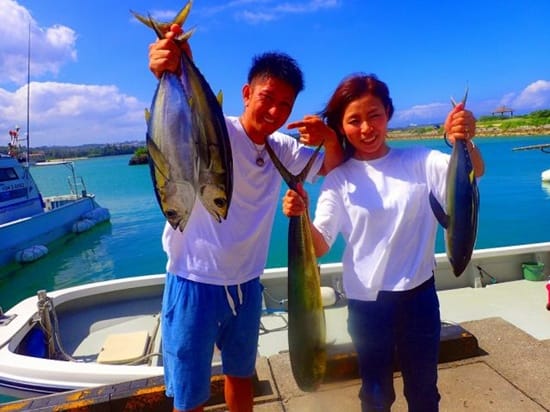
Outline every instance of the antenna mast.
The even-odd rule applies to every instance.
[[[29,120],[30,114],[30,70],[31,48],[31,25],[29,21],[28,36],[28,46],[27,77],[27,108],[26,131],[26,166],[29,167],[30,147],[29,148],[30,140],[29,128],[30,126],[30,118]]]

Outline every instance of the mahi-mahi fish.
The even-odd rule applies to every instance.
[[[307,208],[302,215],[290,217],[288,235],[288,333],[289,353],[292,372],[296,382],[302,391],[313,391],[317,389],[324,378],[326,367],[326,327],[320,287],[320,274],[311,234]],[[266,140],[266,149],[275,166],[291,190],[296,190],[299,183],[304,181],[319,151],[321,146],[318,147],[302,171],[297,175],[292,175],[280,161]]]
[[[198,171],[196,183],[196,188],[198,196],[206,210],[219,222],[227,217],[233,189],[233,176],[232,155],[229,137],[221,105],[221,93],[216,97],[205,78],[191,59],[186,53],[182,53],[181,62],[181,74],[180,79],[185,92],[189,97],[189,105],[191,113],[193,139],[196,144],[196,150],[198,158]],[[192,4],[190,0],[180,11],[171,23],[161,23],[132,12],[136,18],[148,26],[153,28],[161,38],[167,32],[172,24],[183,25],[189,13]],[[182,34],[177,40],[182,42],[187,41],[191,33]]]
[[[471,259],[477,235],[479,203],[479,193],[473,165],[465,139],[455,139],[449,163],[446,180],[446,212],[431,191],[429,197],[431,207],[438,221],[445,229],[445,235],[446,253],[451,265],[454,274],[458,277],[463,273]],[[467,99],[468,91],[467,89],[462,101],[465,105]],[[451,99],[453,106],[457,103]]]

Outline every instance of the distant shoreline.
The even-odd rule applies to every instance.
[[[499,128],[493,127],[477,127],[476,132],[476,137],[504,137],[527,136],[550,136],[550,124],[540,126],[524,126],[516,128],[511,128],[505,131]],[[410,128],[406,129],[396,130],[390,130],[388,133],[388,140],[403,140],[426,139],[435,139],[443,137],[443,130],[442,128],[425,131],[421,131]]]

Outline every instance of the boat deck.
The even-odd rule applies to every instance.
[[[521,280],[492,285],[484,288],[465,288],[438,292],[440,300],[442,320],[457,324],[462,333],[449,342],[450,351],[459,351],[476,342],[475,354],[454,354],[458,360],[442,359],[439,366],[440,411],[550,411],[550,392],[547,387],[550,380],[550,312],[545,309],[547,299],[546,282],[533,282]],[[316,393],[302,392],[296,385],[291,374],[288,354],[274,342],[286,340],[285,331],[277,329],[284,320],[276,314],[265,319],[264,328],[273,330],[261,336],[255,386],[255,411],[264,412],[342,411],[359,412],[360,407],[357,395],[360,383],[357,377],[353,359],[347,363],[340,358],[338,376],[327,380]],[[135,411],[140,410],[171,411],[170,401],[164,397],[162,377],[116,385],[70,392],[0,405],[0,411],[90,410]],[[207,406],[206,411],[224,411],[220,378],[213,379],[212,390],[213,395]],[[398,370],[394,378],[397,398],[392,411],[407,411],[406,402],[402,394],[402,381]],[[328,341],[333,346],[341,349],[347,345],[344,321],[342,328],[329,332]],[[333,315],[345,320],[345,306],[327,309],[327,321]],[[90,402],[101,408],[100,402],[109,402],[109,409],[90,409]]]

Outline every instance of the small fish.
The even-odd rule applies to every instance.
[[[216,97],[205,78],[187,54],[182,53],[181,75],[180,80],[186,93],[189,97],[189,105],[191,112],[193,139],[196,145],[196,153],[198,157],[197,193],[203,205],[218,222],[227,218],[228,211],[230,206],[233,187],[233,171],[231,145],[222,109],[221,93]],[[132,12],[136,18],[148,26],[154,29],[159,37],[163,36],[172,24],[183,25],[189,13],[192,4],[190,0],[180,11],[171,23],[161,23]],[[187,41],[192,32],[188,32],[181,35],[176,41]]]
[[[479,203],[479,192],[471,158],[467,148],[466,139],[457,139],[454,143],[447,173],[446,184],[447,188],[446,197],[447,209],[446,213],[431,191],[429,196],[430,204],[435,216],[445,230],[446,253],[454,273],[458,277],[463,273],[471,259],[476,240],[478,223]],[[468,91],[467,89],[462,103],[466,103]],[[454,107],[457,103],[451,98]]]
[[[326,327],[320,287],[320,274],[314,249],[307,210],[301,216],[290,217],[288,241],[288,333],[290,361],[293,375],[300,389],[304,391],[313,391],[317,389],[323,380],[326,369]],[[275,166],[287,184],[291,189],[296,190],[298,184],[304,181],[321,147],[318,147],[300,174],[295,176],[290,173],[279,160],[266,140],[266,149]]]

